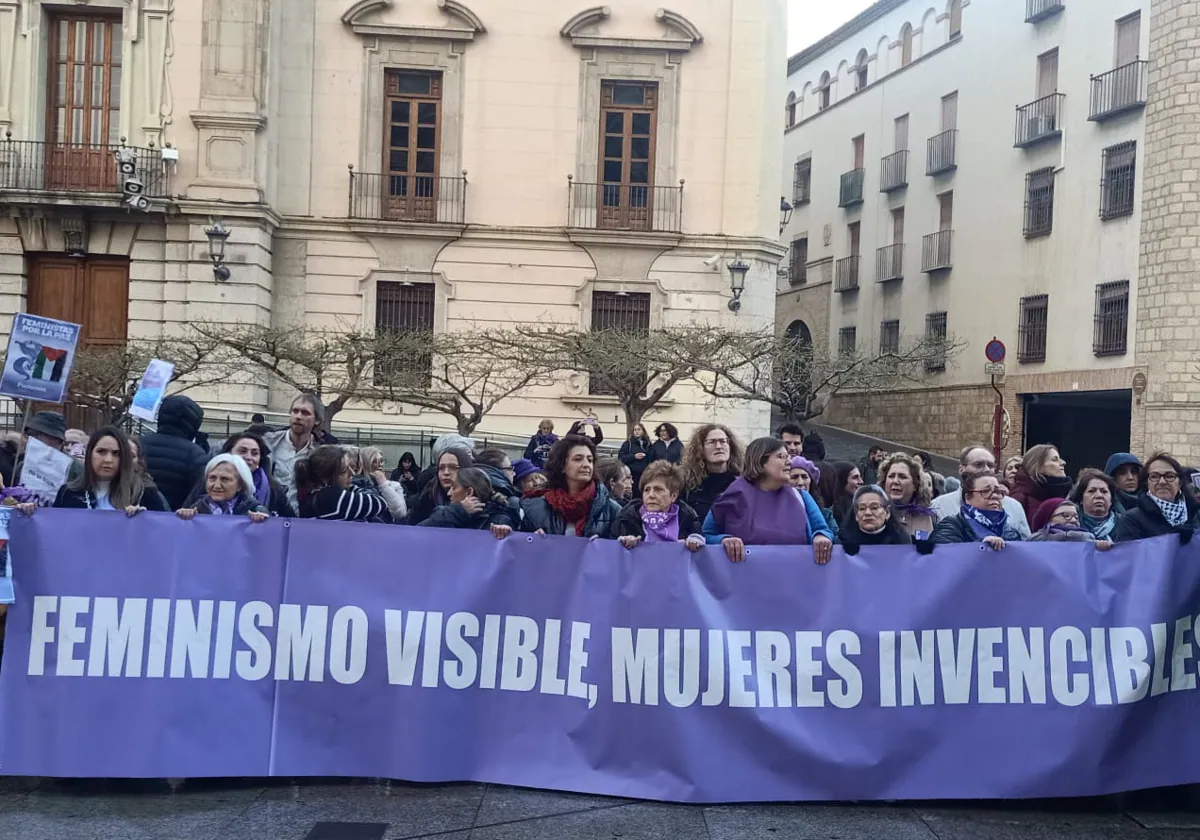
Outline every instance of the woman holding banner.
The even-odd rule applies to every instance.
[[[198,514],[213,515],[248,516],[254,522],[265,522],[270,515],[266,506],[259,503],[254,494],[254,480],[248,466],[241,457],[223,452],[211,459],[205,468],[204,477],[205,493],[190,506],[176,511],[180,519],[191,520]]]
[[[60,488],[52,507],[97,510],[123,511],[131,517],[144,510],[167,512],[169,508],[161,493],[142,479],[136,466],[131,445],[125,433],[117,427],[107,425],[92,434],[86,446],[82,476]],[[17,506],[25,513],[32,514],[37,505],[26,503]]]
[[[1021,536],[1015,527],[1011,525],[1002,503],[1006,495],[994,473],[963,473],[961,491],[962,503],[958,514],[939,521],[933,532],[932,540],[933,544],[958,544],[979,542],[996,551],[1002,550],[1007,542],[1020,540]]]
[[[608,537],[613,523],[620,514],[621,506],[612,497],[607,487],[597,481],[595,474],[595,445],[591,439],[582,435],[568,434],[553,446],[546,461],[547,486],[522,502],[523,517],[521,527],[523,531],[548,535],[564,535],[591,538]]]
[[[703,532],[709,545],[721,544],[732,562],[742,562],[746,557],[746,546],[767,545],[812,545],[815,562],[820,565],[828,563],[832,553],[833,535],[818,505],[808,492],[794,489],[790,483],[790,460],[783,441],[773,438],[759,438],[747,447],[743,472],[715,502],[704,521]]]
[[[1189,542],[1200,521],[1200,506],[1191,495],[1183,490],[1183,468],[1177,460],[1167,453],[1156,453],[1149,458],[1142,470],[1142,479],[1147,492],[1137,498],[1137,506],[1120,516],[1113,534],[1113,539],[1118,542],[1146,539],[1176,533],[1182,542]]]

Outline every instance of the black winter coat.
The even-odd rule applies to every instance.
[[[632,536],[645,539],[645,529],[640,512],[642,503],[635,501],[625,506],[613,524],[609,538],[616,539],[623,536]],[[702,528],[703,520],[698,516],[697,512],[684,502],[677,502],[679,513],[679,539],[685,540],[692,535],[702,535]]]
[[[931,537],[931,542],[935,544],[957,544],[982,542],[971,525],[963,515],[959,514],[940,520],[935,527]],[[1005,528],[1003,539],[1007,542],[1021,541],[1021,537],[1018,531],[1010,526]]]
[[[1147,493],[1138,497],[1137,506],[1119,516],[1111,539],[1116,542],[1122,542],[1146,539],[1171,534],[1190,534],[1200,527],[1200,505],[1185,491],[1183,497],[1187,510],[1187,519],[1183,525],[1173,526],[1167,522],[1159,507]]]
[[[483,471],[488,476],[495,494],[504,497],[513,523],[512,527],[516,528],[520,521],[521,517],[520,501],[521,495],[504,472],[497,468],[489,465],[477,464],[477,468]]]
[[[514,518],[511,508],[506,501],[502,501],[498,498],[493,498],[482,511],[476,514],[469,514],[461,504],[454,503],[436,508],[432,515],[418,524],[423,527],[484,530],[493,525],[501,525],[516,529],[519,521]]]
[[[702,521],[706,517],[715,501],[733,482],[739,476],[730,469],[723,473],[711,473],[705,476],[699,486],[685,493],[682,499],[694,509]]]
[[[659,440],[652,445],[650,461],[666,460],[673,464],[679,464],[682,459],[684,447],[682,442],[677,439],[670,442],[669,444]]]
[[[146,458],[147,470],[173,510],[182,508],[192,489],[202,477],[210,455],[193,442],[203,420],[203,409],[189,397],[182,395],[172,395],[163,400],[159,413],[158,432],[142,437],[142,450]]]
[[[641,496],[640,485],[641,475],[652,459],[651,453],[652,445],[649,441],[641,438],[631,438],[624,443],[619,452],[619,460],[629,468],[632,476],[635,496]],[[642,453],[645,457],[640,459],[635,456]]]
[[[269,513],[268,509],[260,504],[255,498],[248,496],[244,493],[240,493],[235,499],[232,516],[247,516],[253,512]],[[201,503],[207,497],[201,496],[192,503],[199,515],[212,515],[211,509],[207,503]]]
[[[409,507],[407,523],[411,525],[419,525],[431,516],[438,507],[442,505],[445,500],[444,496],[439,492],[441,488],[435,473],[430,481],[425,484],[417,496],[408,500]]]
[[[566,524],[561,515],[552,509],[544,497],[536,497],[522,500],[521,505],[523,516],[520,526],[521,531],[533,533],[540,530],[549,535],[564,535]],[[609,538],[614,521],[621,513],[621,505],[612,498],[607,488],[601,484],[596,485],[596,495],[591,507],[583,536],[588,538],[595,537]]]
[[[296,518],[297,514],[289,501],[286,487],[269,477],[270,487],[270,495],[266,509],[271,515],[286,518]],[[187,508],[194,507],[196,503],[206,493],[205,478],[201,477],[200,481],[196,484],[181,507]],[[269,467],[266,474],[270,477]]]
[[[70,509],[95,509],[95,497],[91,492],[84,490],[73,490],[69,484],[60,488],[52,507]],[[168,512],[172,510],[161,493],[154,486],[146,486],[139,501],[139,506],[149,511]]]

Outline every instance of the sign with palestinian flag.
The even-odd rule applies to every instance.
[[[0,394],[20,399],[31,399],[41,402],[61,403],[65,400],[69,378],[81,329],[81,325],[19,312],[14,318],[2,375],[0,379]]]

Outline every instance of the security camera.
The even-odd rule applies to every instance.
[[[722,258],[721,255],[717,254],[703,261],[703,264],[707,267],[716,270]]]

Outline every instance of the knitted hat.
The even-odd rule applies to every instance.
[[[812,483],[817,484],[820,479],[820,471],[812,461],[802,456],[796,456],[791,459],[790,466],[790,470],[800,469],[806,472],[809,476]]]
[[[1033,532],[1035,533],[1042,530],[1048,525],[1056,510],[1061,506],[1069,502],[1063,498],[1053,498],[1045,501],[1038,507],[1030,523]]]
[[[520,459],[512,462],[512,466],[514,473],[514,482],[519,483],[529,476],[536,473],[541,472],[529,459]]]
[[[1122,466],[1131,465],[1136,467],[1140,470],[1142,465],[1139,459],[1135,456],[1129,453],[1115,453],[1109,457],[1105,467],[1105,473],[1111,476]]]

